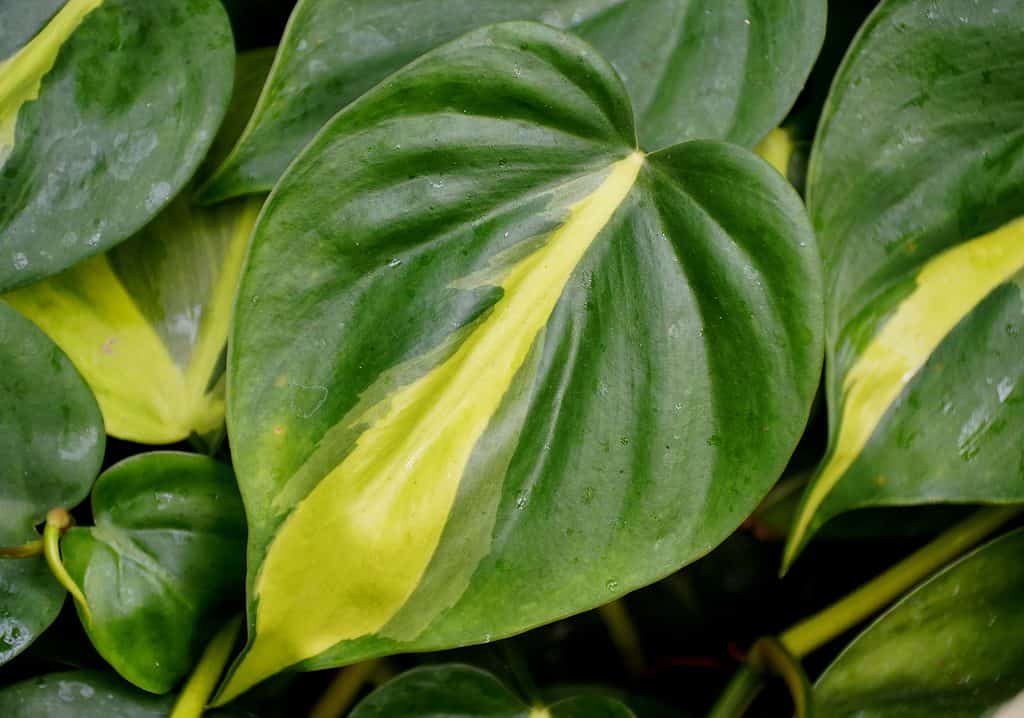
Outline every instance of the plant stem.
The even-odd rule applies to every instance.
[[[44,544],[41,538],[17,546],[5,547],[0,547],[0,559],[17,559],[28,558],[43,555],[44,551]]]
[[[983,509],[940,535],[925,546],[828,608],[800,622],[782,634],[779,639],[794,656],[801,658],[845,632],[905,593],[915,585],[965,552],[1023,511],[1024,507],[1011,505]]]
[[[200,718],[205,707],[222,674],[231,655],[242,623],[242,615],[229,620],[217,633],[207,646],[177,699],[170,718]]]
[[[60,551],[60,538],[72,524],[72,517],[65,509],[54,508],[47,513],[43,536],[43,545],[44,553],[48,566],[59,583],[67,590],[79,607],[86,622],[91,624],[92,616],[88,603],[81,589],[68,573],[63,563]]]
[[[924,579],[973,547],[1013,518],[1024,512],[1024,505],[1009,505],[983,509],[941,534],[926,545],[836,603],[804,620],[781,634],[779,641],[794,657],[801,658],[837,637],[901,596]],[[735,718],[741,716],[763,687],[763,677],[747,664],[738,670],[709,714],[709,718]]]
[[[635,678],[643,674],[646,666],[646,661],[638,634],[625,606],[621,599],[617,599],[598,608],[598,612],[605,624],[613,643],[620,653],[625,667],[630,675]]]
[[[758,640],[752,649],[748,660],[751,666],[760,674],[770,673],[781,677],[786,684],[792,698],[797,718],[807,718],[810,714],[812,695],[811,686],[799,660],[789,652],[779,639],[767,637]]]
[[[338,670],[327,688],[310,713],[309,718],[340,718],[353,703],[363,686],[380,668],[380,660],[369,660]]]

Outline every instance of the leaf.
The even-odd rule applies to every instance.
[[[73,527],[62,540],[62,554],[70,575],[83,590],[92,612],[92,621],[81,618],[91,641],[107,662],[128,681],[155,694],[169,691],[191,670],[210,637],[231,613],[237,612],[244,579],[245,523],[242,504],[230,468],[202,455],[173,452],[155,452],[129,457],[103,473],[93,490],[92,505],[95,527]]]
[[[14,718],[53,718],[57,716],[73,716],[77,718],[167,718],[173,706],[174,696],[156,696],[140,691],[110,674],[97,671],[73,671],[40,676],[0,688],[0,714]],[[242,718],[251,714],[235,710],[209,712],[210,718]]]
[[[110,435],[148,444],[171,444],[194,435],[207,436],[220,432],[224,417],[223,361],[231,307],[250,232],[262,203],[257,197],[208,208],[193,207],[182,195],[133,239],[45,281],[9,293],[4,299],[35,321],[64,349],[81,371],[98,398]]]
[[[829,301],[826,314],[828,364],[826,383],[830,412],[830,449],[803,501],[786,553],[787,565],[815,531],[832,516],[857,507],[945,502],[1024,502],[1022,431],[1024,427],[1024,301],[1024,104],[1024,45],[1016,41],[1024,29],[1024,6],[1008,0],[960,0],[939,4],[915,0],[887,0],[871,15],[842,64],[825,107],[809,168],[808,203],[823,249]]]
[[[457,4],[442,0],[300,0],[291,18],[270,77],[250,124],[231,156],[202,191],[207,202],[270,189],[293,158],[334,114],[393,72],[425,52],[474,28],[506,20],[538,20],[576,33],[594,45],[621,73],[636,108],[641,147],[654,150],[693,138],[723,139],[752,147],[784,117],[806,80],[824,37],[826,4],[823,0],[760,0],[750,3],[724,3],[714,0],[483,0]]]
[[[630,718],[634,714],[621,703],[611,698],[593,695],[566,698],[546,707],[527,705],[490,673],[467,665],[447,664],[412,669],[393,679],[372,693],[354,708],[350,718],[443,718],[456,715],[462,718]]]
[[[230,94],[234,52],[227,17],[218,0],[69,0],[35,38],[0,68],[0,292],[41,279],[113,246],[135,233],[173,198],[195,171],[222,120]]]
[[[816,248],[799,199],[781,175],[746,150],[720,142],[693,142],[646,156],[636,151],[629,100],[611,67],[583,42],[542,25],[512,22],[475,32],[419,59],[339,114],[307,149],[269,199],[256,228],[237,302],[229,363],[229,433],[250,526],[250,645],[225,694],[230,696],[293,664],[306,669],[350,662],[374,655],[487,641],[588,609],[674,571],[720,542],[747,516],[781,472],[806,421],[820,366],[820,289]]]
[[[0,301],[0,457],[4,457],[0,493],[0,546],[15,546],[40,538],[36,528],[50,508],[75,506],[85,498],[102,462],[105,440],[101,415],[91,392],[66,356],[33,324]],[[51,574],[42,556],[20,559],[0,559],[0,665],[24,650],[56,617],[66,594]]]
[[[226,341],[232,303],[250,234],[263,200],[259,196],[206,209],[192,205],[187,189],[138,234],[109,252],[44,281],[10,292],[5,299],[43,328],[75,362],[97,394],[111,436],[149,444],[168,444],[198,435],[212,445],[223,433],[225,390],[223,378]],[[240,53],[236,67],[236,90],[224,122],[203,165],[223,158],[251,113],[258,92],[273,55],[263,51]]]
[[[1018,529],[981,548],[923,584],[857,637],[821,676],[814,689],[819,714],[833,718],[851,717],[864,718],[979,718],[992,715],[995,708],[1024,689],[1024,605],[1020,600],[1024,590],[1024,530]]]

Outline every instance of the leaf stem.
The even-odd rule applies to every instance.
[[[377,660],[369,660],[346,667],[337,671],[327,688],[310,713],[309,718],[340,718],[354,702],[363,686],[380,668],[381,661]]]
[[[622,600],[618,599],[598,607],[598,613],[605,624],[613,643],[621,655],[624,666],[632,677],[636,678],[643,674],[646,667],[646,661],[637,631]]]
[[[920,549],[834,604],[798,623],[781,634],[778,641],[796,658],[801,658],[832,640],[883,608],[936,571],[964,553],[1024,511],[1024,505],[1008,505],[985,508],[944,532]],[[742,715],[763,687],[763,676],[746,663],[736,673],[712,709],[709,718],[736,718]]]
[[[36,539],[17,546],[5,547],[0,547],[0,559],[17,559],[28,558],[43,555],[44,551],[44,544],[42,539]]]
[[[86,622],[91,624],[92,616],[90,608],[83,592],[67,571],[63,563],[60,551],[60,539],[72,525],[73,520],[69,512],[61,508],[54,508],[47,512],[43,535],[43,552],[50,570],[60,584],[67,590],[79,607]]]
[[[242,624],[242,616],[239,615],[228,621],[217,633],[207,646],[177,699],[173,710],[169,718],[200,718],[229,660]]]

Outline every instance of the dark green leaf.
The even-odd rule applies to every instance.
[[[817,682],[814,691],[819,714],[831,718],[977,718],[993,716],[996,708],[1024,689],[1024,560],[1024,528],[995,540],[963,559],[915,590],[853,641]]]
[[[829,453],[806,495],[786,554],[789,562],[813,532],[832,516],[852,508],[941,502],[1024,502],[1024,361],[1024,150],[1024,6],[1016,0],[887,0],[871,15],[840,68],[824,110],[809,167],[808,203],[823,249],[829,302],[826,313],[829,364],[826,376],[831,436]]]
[[[116,718],[167,718],[173,706],[173,696],[155,696],[139,690],[110,674],[96,671],[76,671],[63,673],[55,673],[37,677],[0,689],[0,714],[8,718]],[[243,711],[229,710],[208,713],[209,718],[250,718],[251,714]]]
[[[5,63],[0,74],[0,291],[47,277],[120,242],[135,233],[179,192],[202,160],[221,121],[230,96],[234,55],[228,19],[218,0],[70,0],[34,39]]]
[[[0,504],[0,546],[14,546],[40,538],[34,527],[43,521],[49,508],[74,506],[85,498],[102,462],[105,439],[100,411],[90,391],[67,357],[33,324],[0,301]],[[41,556],[25,559],[0,559],[0,663],[6,662],[30,644],[56,617],[66,594],[51,574]]]
[[[229,431],[250,524],[250,646],[227,695],[288,666],[321,667],[386,653],[487,641],[596,606],[673,571],[719,543],[747,516],[781,472],[805,424],[821,364],[819,257],[800,202],[783,177],[753,154],[722,142],[692,142],[649,155],[636,152],[629,98],[610,66],[580,40],[538,24],[515,23],[482,29],[421,58],[338,115],[305,152],[269,199],[257,226],[237,301],[229,370]]]
[[[466,665],[450,664],[413,669],[390,681],[365,699],[352,712],[350,718],[542,718],[630,718],[634,714],[621,703],[611,698],[594,695],[567,698],[547,706],[529,706],[489,673]]]
[[[244,573],[245,537],[244,513],[231,470],[211,459],[200,455],[171,452],[155,452],[128,458],[106,471],[97,482],[91,498],[95,527],[73,528],[62,540],[62,551],[68,571],[84,592],[91,609],[92,621],[83,620],[87,633],[100,654],[127,680],[153,693],[167,692],[191,669],[205,645],[230,613],[239,611]]]
[[[637,110],[640,145],[650,151],[693,138],[722,139],[753,147],[784,117],[803,85],[821,45],[825,24],[824,0],[760,0],[738,3],[704,0],[486,0],[454,3],[443,0],[301,0],[293,13],[274,68],[249,127],[234,152],[202,193],[210,201],[270,189],[289,163],[331,116],[391,73],[423,53],[474,28],[506,20],[536,20],[571,30],[593,44],[621,74]]]

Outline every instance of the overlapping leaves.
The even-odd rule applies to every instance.
[[[753,147],[785,115],[803,85],[823,40],[826,12],[823,0],[763,0],[729,4],[714,0],[477,0],[468,4],[438,0],[300,0],[293,14],[256,112],[235,150],[203,190],[208,201],[271,189],[289,163],[332,116],[386,76],[427,51],[470,30],[490,23],[512,20],[536,20],[571,31],[593,44],[621,74],[636,109],[641,147],[651,151],[690,139],[722,139]]]

